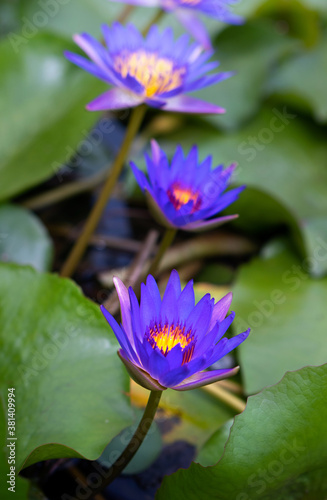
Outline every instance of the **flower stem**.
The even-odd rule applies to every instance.
[[[146,36],[148,33],[152,25],[153,25],[159,22],[163,16],[164,16],[165,12],[163,9],[159,9],[154,16],[142,31],[143,36]]]
[[[124,24],[128,19],[128,18],[130,15],[135,9],[136,8],[135,5],[126,5],[120,15],[117,20],[120,24]]]
[[[163,391],[151,391],[148,402],[141,420],[133,436],[124,451],[109,469],[101,485],[97,490],[92,492],[93,495],[98,493],[111,483],[124,469],[132,459],[142,444],[151,426],[158,407],[162,392]]]
[[[94,232],[97,226],[103,211],[110,197],[121,172],[126,158],[129,152],[132,143],[138,131],[144,116],[146,109],[144,104],[133,109],[132,114],[127,129],[123,143],[119,152],[115,159],[111,170],[98,199],[91,212],[87,220],[83,230],[62,268],[61,272],[61,276],[65,277],[69,277],[73,274],[77,267],[79,262],[83,255],[90,239]]]
[[[167,228],[164,235],[159,247],[158,251],[153,261],[150,266],[148,274],[150,274],[154,275],[157,271],[162,258],[164,255],[166,251],[170,246],[174,240],[177,233],[177,229],[175,228]]]

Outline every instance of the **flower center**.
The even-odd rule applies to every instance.
[[[179,343],[183,351],[183,357],[182,364],[189,362],[192,357],[194,350],[194,335],[190,329],[187,333],[185,330],[185,326],[178,325],[160,324],[154,324],[147,330],[147,339],[155,350],[156,346],[165,356]]]
[[[117,56],[114,61],[114,69],[118,72],[125,78],[129,75],[135,78],[138,82],[144,86],[146,96],[150,97],[156,94],[161,94],[173,90],[181,85],[186,71],[185,67],[175,68],[173,61],[163,57],[159,57],[156,53],[147,52],[142,49],[136,52],[121,54]]]
[[[191,190],[193,189],[183,187],[178,183],[174,183],[169,189],[167,193],[168,196],[175,209],[178,210],[183,206],[187,204],[189,201],[193,201],[192,213],[199,209],[201,204],[201,200],[198,192]]]

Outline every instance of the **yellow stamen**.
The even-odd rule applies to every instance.
[[[184,351],[183,355],[183,359],[182,364],[186,363],[191,359],[194,349],[194,344],[188,349],[188,347],[194,339],[194,335],[191,334],[191,331],[185,332],[185,326],[164,324],[164,325],[159,324],[159,325],[156,324],[149,329],[149,340],[151,343],[153,348],[158,348],[165,355],[177,345],[179,344]]]
[[[169,189],[167,193],[169,198],[171,202],[174,206],[176,210],[178,210],[190,201],[194,202],[193,208],[192,210],[193,212],[199,208],[201,201],[199,197],[199,193],[192,190],[192,189],[183,187],[179,184],[173,184]]]
[[[170,91],[178,87],[182,84],[184,75],[186,71],[185,67],[175,68],[173,61],[163,57],[159,57],[158,54],[146,51],[142,49],[138,51],[130,53],[126,52],[115,57],[114,64],[114,69],[118,72],[125,78],[129,75],[135,78],[138,82],[144,86],[146,96],[148,97]]]

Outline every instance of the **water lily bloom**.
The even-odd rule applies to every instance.
[[[235,201],[245,186],[241,186],[224,193],[229,183],[236,165],[231,165],[225,169],[221,165],[211,169],[212,159],[211,155],[202,162],[198,162],[198,151],[197,146],[193,146],[188,156],[184,157],[182,147],[178,146],[170,165],[165,152],[161,149],[154,139],[151,143],[152,149],[152,159],[146,153],[145,157],[149,179],[132,161],[131,166],[139,186],[144,191],[153,214],[159,223],[167,227],[180,228],[187,231],[200,231],[215,227],[239,216],[233,215],[222,217],[213,217]]]
[[[243,18],[231,12],[229,6],[238,2],[238,0],[115,0],[113,1],[148,7],[158,7],[169,12],[173,12],[181,23],[205,49],[210,49],[211,45],[210,38],[204,25],[199,18],[199,14],[203,14],[214,19],[231,24],[243,24]]]
[[[232,293],[228,294],[215,304],[208,293],[195,305],[193,284],[191,280],[182,291],[178,272],[173,269],[162,300],[156,282],[150,274],[147,278],[146,285],[142,282],[140,305],[132,288],[127,289],[119,278],[113,278],[120,302],[122,322],[120,326],[108,311],[101,305],[101,310],[116,336],[121,347],[119,355],[133,379],[148,390],[163,390],[167,388],[182,391],[199,387],[236,374],[239,368],[205,371],[208,367],[223,357],[239,345],[248,337],[250,330],[230,338],[223,337],[235,317],[234,311],[226,317],[232,300]]]
[[[201,45],[195,44],[189,44],[189,37],[185,34],[174,42],[172,28],[166,28],[161,35],[156,25],[152,26],[145,40],[138,30],[131,23],[125,27],[116,22],[110,27],[104,24],[103,33],[107,49],[88,34],[75,35],[74,40],[91,60],[70,52],[65,52],[65,56],[72,62],[114,87],[87,104],[87,110],[94,111],[120,109],[134,107],[144,103],[150,106],[169,111],[192,113],[208,113],[217,114],[226,112],[223,108],[197,99],[184,94],[212,85],[233,75],[229,72],[206,74],[218,66],[219,62],[207,62],[213,52],[202,53]]]

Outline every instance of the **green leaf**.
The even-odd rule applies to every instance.
[[[98,458],[109,441],[131,422],[131,414],[126,394],[129,378],[117,355],[117,344],[112,333],[97,306],[83,296],[81,292],[71,281],[47,274],[40,274],[28,268],[7,264],[0,264],[0,314],[1,334],[0,375],[2,400],[6,402],[8,386],[16,388],[16,425],[17,445],[16,464],[17,470],[41,460],[62,457],[85,457],[92,460]]]
[[[32,213],[20,207],[12,205],[0,205],[0,261],[6,261],[13,262],[24,265],[30,265],[40,271],[45,271],[50,269],[52,261],[53,249],[52,242],[45,228],[39,219]]]
[[[188,500],[196,500],[200,497],[209,500],[299,500],[305,498],[313,500],[320,500],[325,497],[326,485],[327,435],[325,431],[327,415],[327,365],[319,367],[308,367],[296,372],[287,373],[281,382],[250,398],[244,412],[236,417],[222,459],[214,466],[205,468],[195,463],[187,470],[182,470],[165,479],[157,497],[160,500],[166,499],[173,500],[183,498],[187,495]],[[217,459],[221,450],[217,435]]]
[[[50,34],[36,34],[30,41],[21,36],[12,34],[0,44],[1,57],[0,68],[0,114],[1,118],[0,149],[0,201],[13,196],[55,174],[62,164],[70,159],[79,143],[87,134],[90,127],[96,120],[99,114],[85,111],[85,104],[105,89],[106,85],[69,62],[63,56],[63,50],[75,50],[76,46],[64,39]]]
[[[71,0],[62,2],[59,0],[50,1],[30,0],[24,7],[23,16],[20,29],[22,34],[24,34],[24,28],[28,32],[50,31],[60,35],[70,37],[74,34],[86,31],[94,36],[100,36],[101,24],[106,22],[109,23],[116,19],[123,8],[121,4],[116,4],[107,0]]]
[[[204,467],[211,466],[217,463],[222,456],[224,451],[225,445],[228,439],[230,434],[230,430],[235,420],[231,419],[219,428],[208,440],[201,449],[200,452],[196,458],[195,462],[198,463]]]
[[[321,123],[327,123],[327,98],[326,94],[327,80],[327,34],[325,34],[319,44],[312,50],[303,51],[295,57],[284,62],[272,75],[267,88],[268,92],[275,94],[294,107],[301,109],[309,110],[317,121]]]
[[[234,289],[233,309],[236,314],[234,325],[236,333],[244,327],[251,327],[251,335],[238,349],[246,391],[253,394],[268,385],[276,383],[287,370],[294,370],[310,364],[317,365],[323,363],[327,358],[327,347],[325,336],[327,325],[326,318],[323,313],[327,299],[327,279],[312,279],[307,273],[309,260],[305,259],[301,261],[288,249],[277,247],[265,257],[257,258],[242,268]],[[315,248],[316,259],[327,261],[327,243],[322,240]]]
[[[220,61],[219,71],[237,72],[234,76],[222,82],[195,93],[196,97],[212,102],[225,108],[227,112],[223,115],[215,115],[206,119],[225,129],[235,129],[247,119],[255,114],[259,108],[264,96],[266,83],[272,67],[279,58],[293,50],[297,45],[296,41],[281,33],[271,21],[255,20],[241,26],[231,26],[224,30],[215,41],[216,52],[213,58]]]

